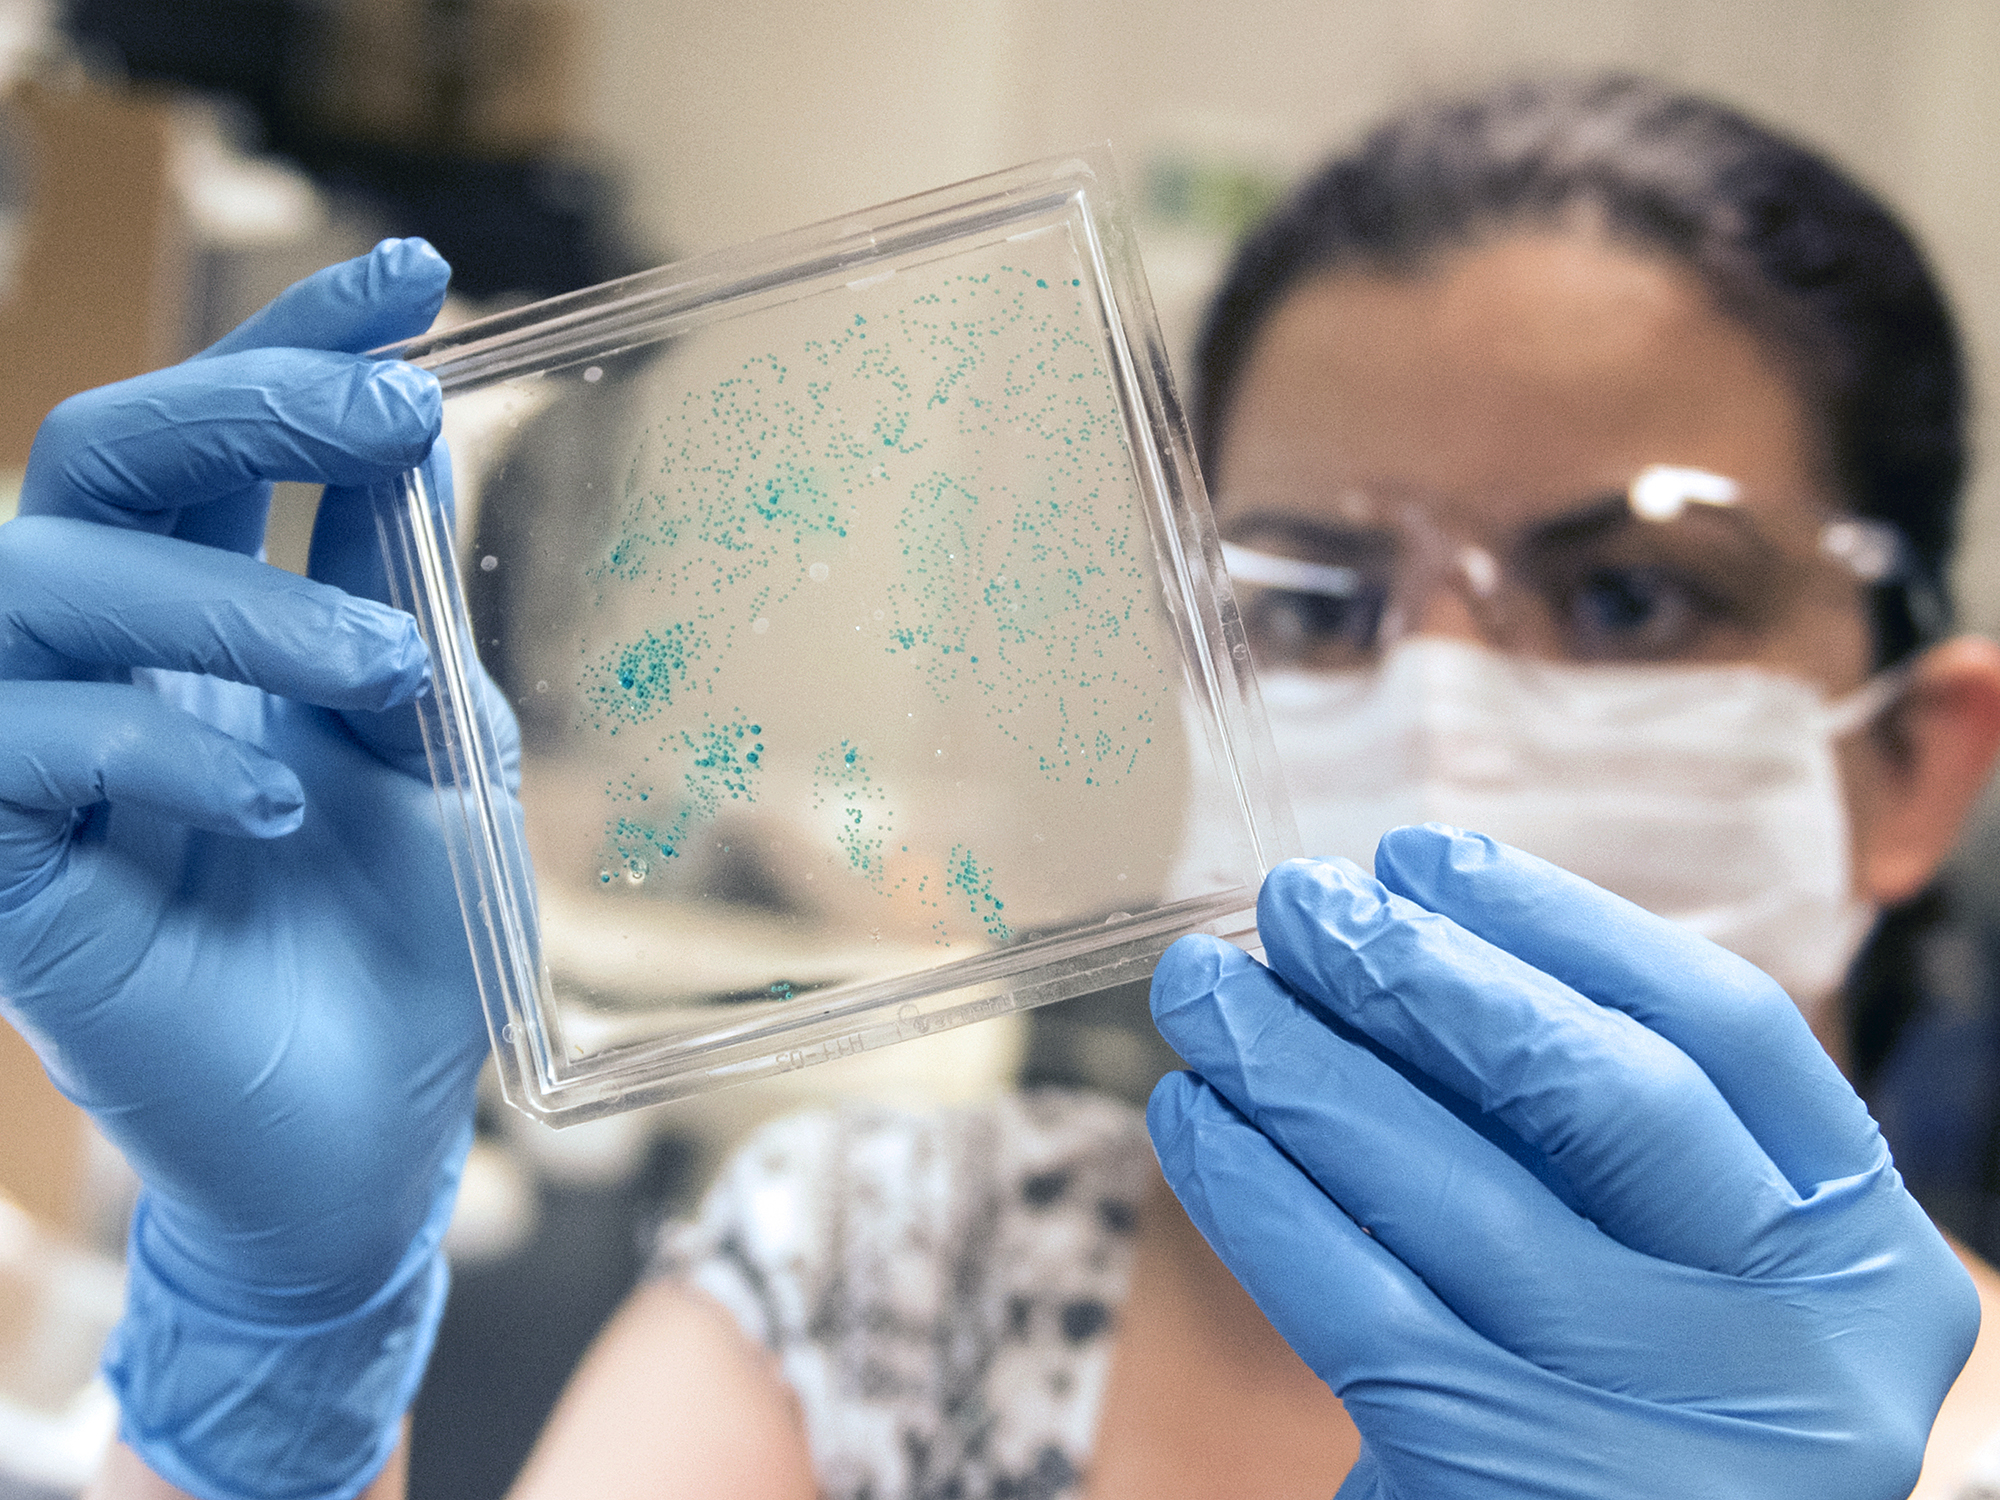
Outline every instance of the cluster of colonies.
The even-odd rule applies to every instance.
[[[1149,564],[1119,412],[1081,282],[1007,267],[965,275],[901,274],[930,288],[895,300],[886,287],[832,331],[749,361],[704,389],[690,390],[637,447],[625,478],[622,515],[592,577],[607,615],[653,619],[634,639],[582,647],[586,727],[613,735],[671,711],[679,721],[703,703],[752,697],[752,685],[727,679],[733,647],[828,572],[823,557],[867,517],[887,518],[897,568],[876,618],[882,650],[906,659],[939,703],[974,704],[1042,777],[1097,787],[1130,777],[1153,734],[1170,676],[1156,654]],[[632,813],[633,789],[616,789],[608,840],[624,859],[668,857],[729,798],[750,799],[751,760],[733,781],[705,733],[666,726],[654,752],[680,766],[678,807],[663,824]],[[853,870],[881,890],[891,815],[853,788],[851,746],[815,757],[816,796],[841,800],[849,818],[836,840]],[[990,934],[1006,934],[989,872],[955,848],[949,884]]]
[[[954,845],[947,859],[943,895],[933,893],[931,875],[888,879],[889,840],[894,830],[893,814],[884,804],[879,787],[859,748],[845,740],[816,756],[813,777],[815,811],[832,814],[834,840],[851,868],[881,895],[898,897],[941,912],[963,907],[996,943],[1010,940],[1014,931],[1002,916],[1004,902],[993,892],[993,868],[980,863],[968,845]],[[942,918],[931,925],[940,945],[949,945],[950,924]],[[910,846],[901,843],[898,851],[908,855]]]
[[[584,699],[593,716],[593,726],[615,736],[621,727],[642,724],[670,706],[687,676],[691,654],[700,654],[708,646],[708,636],[683,621],[671,621],[643,630],[637,639],[620,644],[593,663],[583,676]]]
[[[685,768],[681,776],[683,795],[673,807],[652,808],[655,786],[634,774],[607,790],[612,803],[625,809],[614,814],[607,826],[608,840],[629,882],[642,883],[655,859],[673,859],[685,846],[687,838],[721,812],[727,802],[755,802],[755,783],[765,752],[762,724],[733,721],[716,724],[705,716],[700,728],[673,730],[657,747]],[[600,871],[600,880],[609,884],[616,872],[608,867]],[[648,752],[641,761],[649,765],[654,757]]]
[[[887,894],[887,841],[893,830],[893,815],[883,804],[881,793],[858,748],[846,739],[815,757],[813,785],[815,811],[833,810],[834,838],[850,868],[877,890]]]

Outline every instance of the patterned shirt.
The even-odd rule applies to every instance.
[[[667,1229],[655,1269],[698,1285],[730,1311],[750,1338],[773,1351],[801,1405],[821,1493],[833,1500],[1054,1500],[1080,1490],[1107,1376],[1114,1323],[1128,1283],[1138,1206],[1154,1166],[1141,1115],[1130,1107],[1082,1094],[1039,1091],[978,1107],[921,1114],[864,1106],[795,1116],[761,1128],[730,1161],[693,1222]]]

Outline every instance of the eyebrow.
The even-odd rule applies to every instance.
[[[1637,525],[1652,524],[1635,512],[1626,492],[1610,492],[1598,498],[1580,503],[1571,509],[1523,527],[1520,534],[1522,540],[1536,542],[1573,542],[1589,539]]]
[[[1260,548],[1275,543],[1291,546],[1302,558],[1350,544],[1357,538],[1383,536],[1394,528],[1372,522],[1344,522],[1317,520],[1295,512],[1251,511],[1230,520],[1222,529],[1228,540],[1248,546],[1252,537]],[[1574,542],[1640,523],[1644,520],[1633,513],[1626,492],[1613,490],[1579,501],[1569,509],[1523,526],[1520,538],[1539,542]]]

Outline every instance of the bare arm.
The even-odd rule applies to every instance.
[[[603,1332],[578,1368],[511,1495],[517,1500],[813,1500],[816,1489],[801,1413],[772,1356],[751,1343],[727,1312],[700,1292],[670,1280],[640,1286]]]

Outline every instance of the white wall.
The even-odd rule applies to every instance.
[[[1464,84],[1537,65],[1637,68],[1713,92],[1827,147],[1907,213],[1931,247],[1964,317],[1982,391],[1994,396],[1979,428],[1983,453],[2000,452],[2000,119],[2000,6],[1986,0],[1277,0],[701,0],[572,0],[588,20],[581,125],[630,172],[634,230],[663,257],[722,245],[1105,137],[1135,166],[1166,141],[1214,140],[1298,167],[1413,92]],[[2000,464],[1987,464],[1976,486],[1962,577],[1969,624],[2000,631]],[[1156,290],[1169,302],[1177,291],[1155,265]]]

